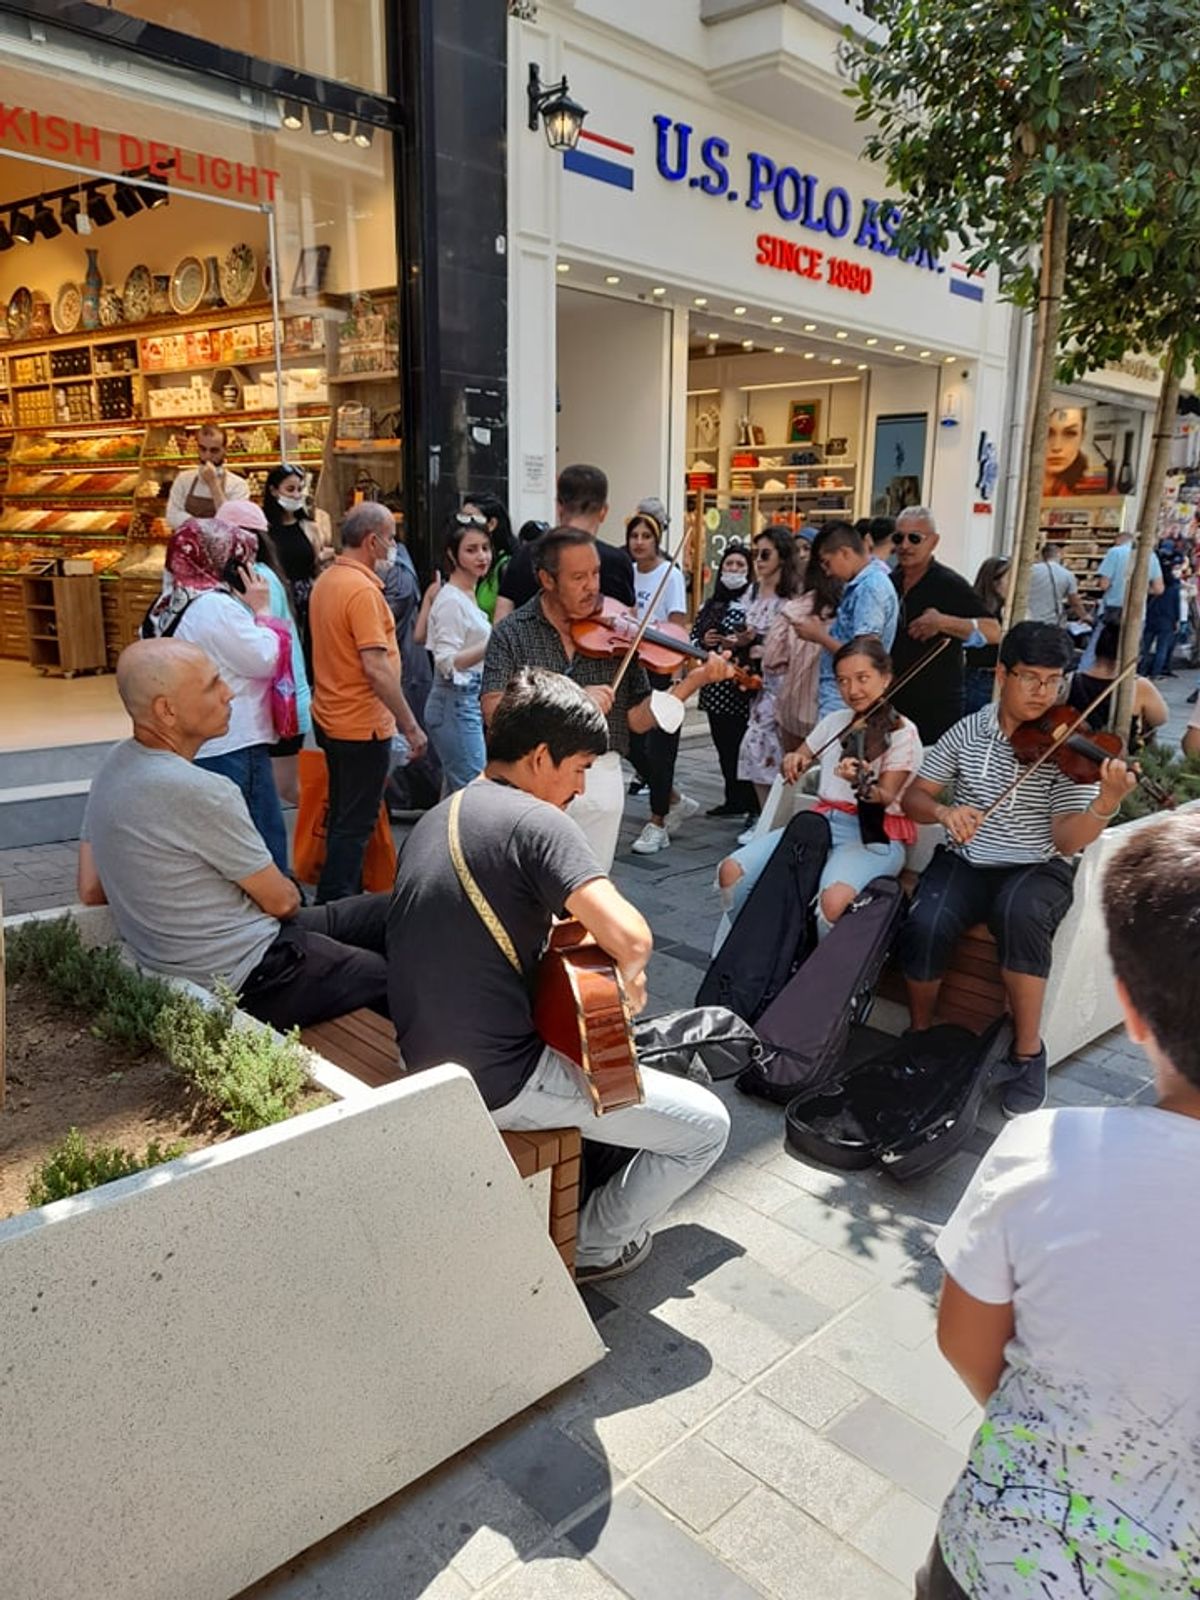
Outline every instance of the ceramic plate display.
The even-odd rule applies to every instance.
[[[252,297],[258,274],[257,258],[254,251],[248,244],[238,243],[229,250],[221,264],[219,277],[221,294],[226,304],[232,307],[244,304]]]
[[[177,314],[186,315],[196,310],[204,296],[206,281],[205,269],[201,261],[193,255],[182,259],[177,265],[172,275],[170,289],[170,305]]]
[[[74,332],[79,326],[82,315],[82,295],[79,285],[73,282],[65,282],[59,289],[52,310],[52,322],[55,331],[60,334],[68,334]]]
[[[31,291],[27,287],[21,286],[14,290],[8,304],[6,321],[10,336],[15,340],[22,339],[28,332],[33,316],[33,299]]]
[[[123,321],[123,309],[121,297],[113,285],[105,285],[101,291],[99,303],[99,319],[102,327],[112,327]]]
[[[143,265],[137,265],[128,273],[122,292],[122,299],[125,321],[138,322],[150,315],[153,290],[152,278],[148,268]]]

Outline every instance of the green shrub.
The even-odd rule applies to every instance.
[[[117,946],[84,947],[75,921],[65,918],[28,922],[6,933],[6,963],[10,982],[31,974],[42,978],[64,1003],[90,1017],[92,1030],[97,1036],[141,1050],[150,1043],[156,1015],[173,999],[173,990],[162,980],[146,978],[123,960]]]
[[[1173,795],[1178,804],[1200,798],[1200,757],[1182,755],[1173,748],[1152,742],[1141,750],[1136,759],[1143,773]],[[1142,788],[1138,786],[1126,797],[1115,820],[1121,823],[1158,812],[1163,808]]]
[[[164,1148],[156,1141],[151,1142],[140,1157],[118,1147],[99,1144],[89,1147],[80,1131],[73,1127],[37,1170],[28,1186],[27,1195],[30,1206],[37,1207],[83,1192],[173,1159],[184,1152],[184,1144],[174,1144]]]

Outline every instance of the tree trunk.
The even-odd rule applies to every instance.
[[[1139,657],[1148,587],[1151,555],[1155,548],[1159,513],[1174,433],[1176,408],[1180,389],[1180,369],[1172,343],[1165,358],[1166,369],[1156,409],[1151,452],[1143,487],[1137,538],[1124,589],[1120,657],[1120,670],[1124,670]],[[1136,687],[1136,675],[1132,675],[1119,687],[1113,726],[1128,742]]]
[[[1033,357],[1035,375],[1027,429],[1023,510],[1009,589],[1005,628],[1025,619],[1031,575],[1039,551],[1043,481],[1047,443],[1047,425],[1056,364],[1066,266],[1068,204],[1064,197],[1053,197],[1047,202],[1042,249],[1038,338]]]

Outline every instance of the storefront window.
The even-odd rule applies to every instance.
[[[226,431],[227,464],[261,500],[270,472],[285,462],[304,469],[310,507],[334,524],[355,498],[374,497],[402,509],[396,245],[392,137],[378,127],[363,141],[314,136],[309,126],[287,128],[275,104],[243,104],[235,94],[199,83],[181,98],[176,75],[130,60],[140,92],[117,92],[87,74],[83,53],[75,79],[24,68],[6,71],[0,131],[0,575],[64,554],[89,559],[101,574],[157,576],[170,527],[168,498],[175,477],[196,466],[196,434],[202,422],[216,418]],[[0,594],[0,655],[26,656],[17,607],[6,609]],[[129,633],[127,617],[109,633],[109,661]],[[130,173],[164,189],[120,183]],[[328,7],[264,8],[326,14]]]

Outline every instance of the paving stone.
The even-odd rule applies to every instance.
[[[1076,1060],[1055,1071],[1055,1078],[1060,1084],[1077,1082],[1123,1099],[1138,1089],[1149,1079],[1149,1072],[1137,1072],[1127,1059],[1109,1055],[1100,1061]]]
[[[713,1309],[711,1317],[701,1326],[695,1336],[711,1357],[715,1365],[745,1384],[788,1355],[793,1346],[792,1340],[779,1334],[754,1317],[715,1300],[708,1300]]]
[[[555,1527],[599,1495],[611,1490],[611,1474],[605,1464],[546,1418],[540,1416],[506,1431],[505,1436],[479,1450],[478,1457],[487,1470],[504,1481],[547,1523]]]
[[[864,1398],[866,1392],[858,1385],[819,1359],[802,1350],[761,1379],[755,1386],[757,1392],[816,1430],[822,1430],[838,1415]]]
[[[898,1275],[911,1259],[927,1252],[935,1242],[935,1232],[928,1224],[916,1221],[896,1226],[883,1206],[874,1205],[858,1208],[834,1207],[806,1193],[801,1193],[773,1215],[772,1220],[837,1253],[845,1256],[883,1278],[892,1278]]]
[[[614,1472],[623,1476],[632,1475],[647,1462],[679,1441],[685,1426],[656,1402],[640,1401],[622,1384],[613,1388],[627,1399],[614,1398],[602,1403],[601,1408],[588,1414],[578,1414],[565,1425],[568,1433],[607,1462]]]
[[[912,1585],[903,1586],[858,1553],[764,1487],[744,1499],[708,1532],[712,1545],[778,1600],[885,1600],[910,1600]]]
[[[609,1368],[631,1391],[645,1400],[659,1400],[669,1414],[689,1426],[729,1398],[740,1386],[738,1380],[715,1364],[711,1355],[701,1344],[651,1317],[621,1307],[605,1320],[604,1333],[610,1343]]]
[[[682,1442],[662,1460],[639,1476],[639,1486],[657,1499],[673,1514],[698,1532],[703,1532],[757,1486],[757,1480],[703,1440],[693,1437]]]
[[[1053,1070],[1049,1075],[1048,1094],[1048,1105],[1053,1106],[1085,1106],[1099,1107],[1118,1104],[1118,1097],[1080,1081],[1063,1079]]]
[[[840,1533],[859,1522],[886,1494],[891,1484],[882,1476],[755,1392],[728,1406],[704,1428],[704,1438],[824,1526]]]
[[[842,1321],[817,1336],[810,1347],[812,1353],[910,1415],[919,1418],[936,1432],[944,1432],[959,1423],[971,1401],[968,1391],[941,1355],[933,1340],[913,1350],[907,1350],[879,1330]]]
[[[687,1252],[693,1263],[709,1258],[727,1241],[735,1243],[748,1255],[779,1276],[786,1277],[815,1250],[815,1241],[717,1190],[705,1181],[684,1198],[670,1220],[679,1223],[690,1223],[707,1233],[709,1242],[706,1250],[695,1249],[705,1241],[699,1234],[689,1239]]]
[[[841,1310],[879,1285],[878,1274],[831,1250],[818,1250],[787,1274],[787,1281],[833,1310]]]
[[[918,1287],[907,1285],[903,1287],[882,1287],[853,1308],[844,1320],[845,1324],[874,1327],[906,1349],[916,1349],[927,1341],[936,1332],[936,1309]]]
[[[782,1338],[792,1343],[802,1340],[824,1324],[830,1314],[827,1308],[748,1256],[721,1262],[703,1281],[703,1292],[765,1325]]]
[[[931,1508],[939,1508],[962,1469],[963,1456],[913,1418],[873,1395],[835,1419],[825,1435]]]
[[[726,1565],[720,1556],[667,1517],[648,1498],[628,1488],[615,1499],[606,1516],[598,1514],[571,1530],[570,1541],[633,1600],[660,1600],[669,1595],[687,1596],[689,1600],[760,1600],[759,1592]]]
[[[355,1521],[314,1550],[243,1593],[239,1600],[341,1600],[350,1595],[356,1600],[466,1600],[472,1591],[466,1580],[446,1568],[444,1561],[415,1537],[400,1519],[389,1517],[386,1506]]]
[[[490,1580],[512,1561],[523,1557],[550,1538],[549,1524],[498,1478],[490,1477],[463,1497],[438,1505],[437,1512],[424,1526],[425,1540],[444,1564],[452,1565],[457,1574],[474,1590]]]
[[[626,1592],[613,1583],[569,1545],[561,1543],[539,1553],[536,1559],[523,1565],[494,1587],[487,1589],[488,1600],[628,1600]],[[339,1595],[335,1600],[350,1600],[349,1595]]]
[[[904,1585],[911,1585],[932,1544],[938,1522],[938,1511],[923,1504],[898,1488],[849,1535],[850,1543]]]

